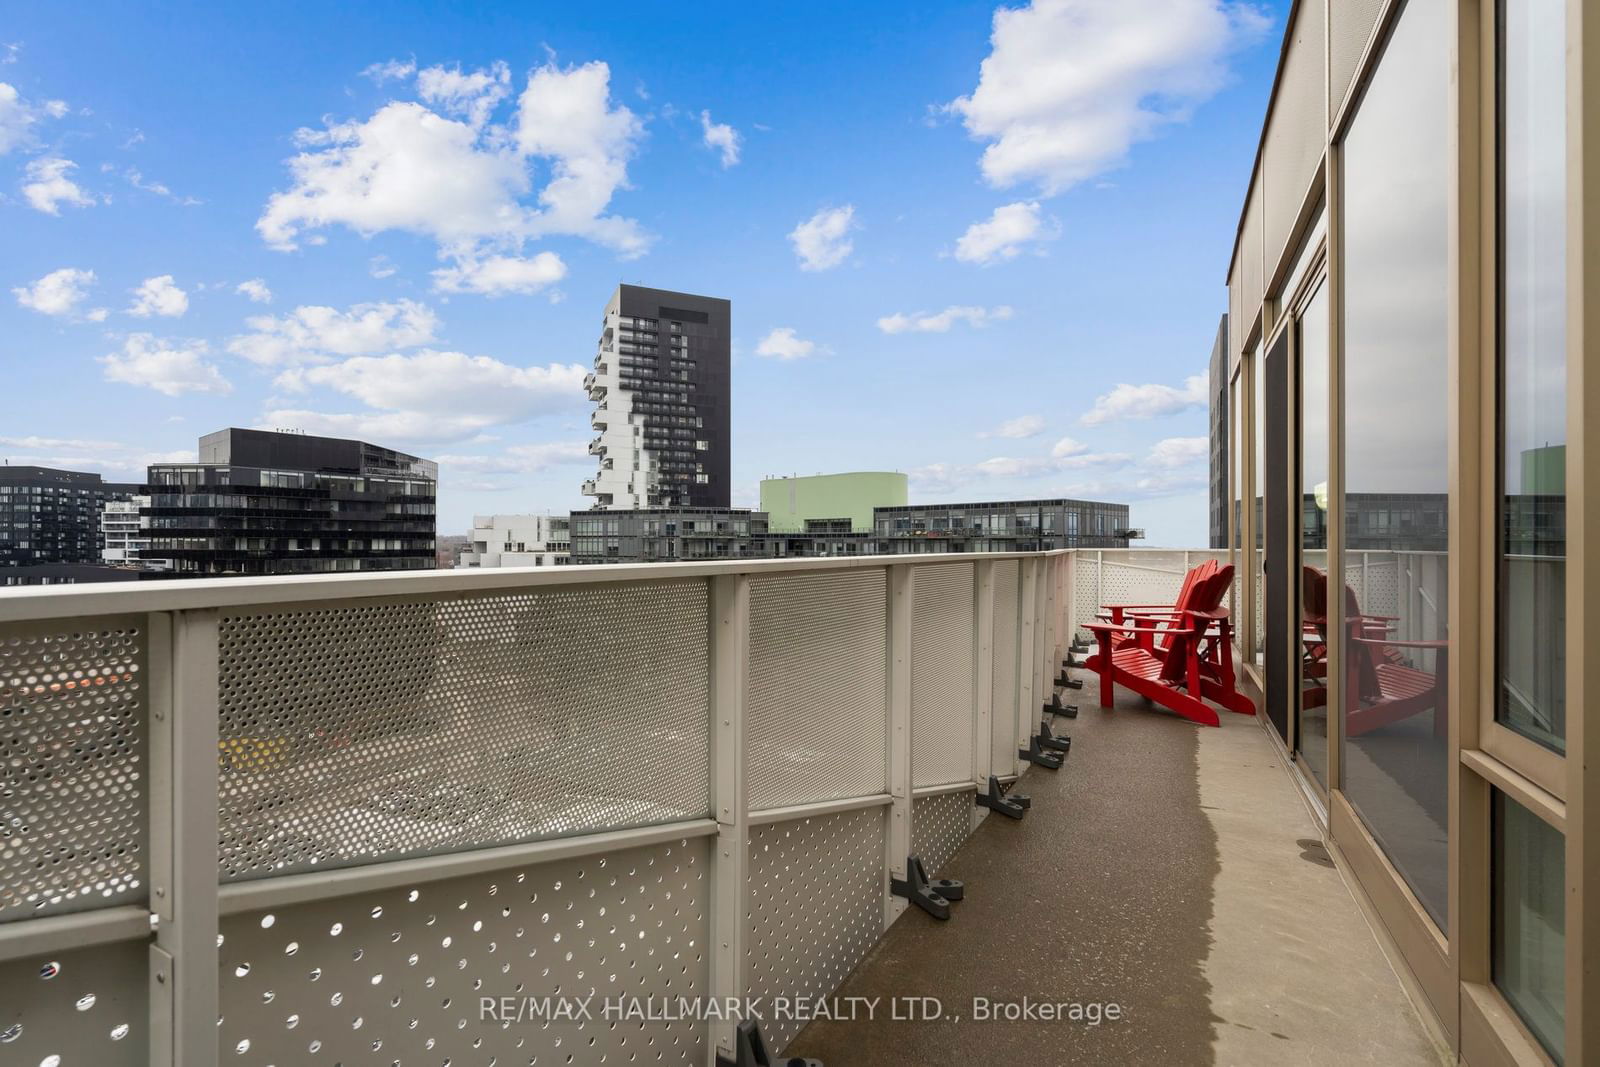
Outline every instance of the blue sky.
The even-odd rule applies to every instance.
[[[753,506],[762,475],[879,468],[909,472],[914,502],[1075,495],[1129,502],[1153,545],[1206,542],[1204,371],[1225,293],[1225,274],[1275,61],[1284,5],[1200,0],[1041,0],[1026,7],[956,4],[658,5],[479,4],[26,5],[0,16],[0,355],[7,387],[0,456],[130,478],[149,460],[190,457],[198,435],[233,424],[356,435],[441,460],[440,532],[465,532],[472,514],[582,508],[589,404],[576,383],[593,357],[602,307],[619,280],[730,298],[734,314],[733,502]]]

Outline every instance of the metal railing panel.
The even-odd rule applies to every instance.
[[[816,998],[831,995],[883,934],[885,808],[873,808],[751,827],[748,849],[748,926],[745,942],[746,992],[769,1013],[762,1027],[770,1047],[776,1055],[796,1036],[803,1022],[792,1017],[777,1018],[771,1009],[774,998]]]
[[[994,566],[995,593],[992,678],[993,690],[993,710],[991,718],[991,766],[997,774],[1008,771],[1014,767],[1018,746],[1016,734],[1019,668],[1019,615],[1020,605],[1019,564],[1015,561],[1005,561]]]
[[[912,621],[911,710],[913,787],[971,781],[971,726],[974,709],[975,668],[973,563],[922,565],[915,569]]]
[[[222,922],[220,1059],[254,1063],[559,1063],[642,1062],[696,1065],[705,1063],[704,1027],[692,1018],[648,1021],[605,1016],[606,1002],[653,998],[656,1004],[704,996],[708,982],[709,890],[707,837],[436,882],[234,915]],[[540,998],[588,1000],[588,1017],[551,1018]]]
[[[751,578],[750,602],[750,691],[747,718],[750,807],[756,810],[883,793],[886,780],[887,671],[885,653],[887,619],[885,571],[880,569]]]
[[[219,636],[220,862],[226,880],[691,819],[708,814],[707,593],[703,579],[541,589],[518,595],[327,604],[222,615]]]
[[[146,854],[148,843],[148,640],[142,615],[0,625],[0,923],[86,909],[140,902],[147,898]]]
[[[149,1062],[149,1012],[146,995],[147,949],[140,941],[32,955],[0,962],[0,1064],[92,1064],[96,1067],[142,1067]]]
[[[942,876],[944,868],[974,828],[973,812],[977,810],[973,791],[963,790],[931,796],[918,797],[914,801],[912,854],[921,858],[930,878]]]

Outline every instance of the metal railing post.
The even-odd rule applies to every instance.
[[[747,885],[749,806],[746,710],[749,687],[750,579],[745,573],[710,577],[710,618],[709,651],[711,732],[711,805],[719,828],[712,852],[711,891],[711,921],[714,949],[710,962],[710,996],[723,1002],[746,995],[746,977],[744,963],[748,908]],[[719,1052],[733,1058],[736,1019],[708,1020],[707,1065],[716,1067]]]
[[[993,684],[995,601],[994,571],[997,564],[992,561],[978,561],[974,569],[974,635],[975,645],[974,668],[974,703],[971,776],[981,789],[990,773],[992,722],[996,710],[993,704]],[[974,821],[985,810],[974,806]]]
[[[887,620],[886,651],[888,671],[888,713],[887,718],[888,790],[892,798],[885,839],[884,916],[885,930],[907,908],[907,901],[890,892],[890,879],[906,879],[906,860],[910,851],[913,790],[911,704],[912,676],[912,625],[915,588],[915,569],[911,564],[898,563],[887,566]]]
[[[150,907],[157,920],[154,941],[150,949],[149,1002],[151,1063],[187,1067],[215,1064],[218,1059],[219,982],[218,977],[218,661],[219,619],[215,609],[149,615],[150,671]]]
[[[1011,750],[1013,773],[1019,773],[1022,768],[1021,760],[1016,756],[1016,749],[1027,745],[1027,739],[1034,733],[1029,720],[1042,700],[1037,699],[1037,686],[1040,676],[1040,643],[1043,639],[1039,622],[1040,602],[1038,577],[1039,561],[1035,559],[1021,560],[1019,571],[1020,614],[1018,672],[1018,699],[1014,722],[1016,744]]]

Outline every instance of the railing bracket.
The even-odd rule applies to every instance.
[[[1059,715],[1071,719],[1078,718],[1078,709],[1076,705],[1063,704],[1059,693],[1052,693],[1050,704],[1043,705],[1043,713],[1054,717]]]
[[[1056,687],[1078,690],[1082,689],[1084,684],[1082,680],[1070,678],[1064,671],[1055,681]]]
[[[1029,738],[1029,742],[1027,748],[1019,748],[1018,752],[1019,758],[1038,766],[1053,770],[1059,770],[1063,764],[1062,757],[1043,751],[1038,734]]]
[[[946,921],[950,917],[949,902],[963,899],[965,886],[960,882],[947,879],[929,880],[920,857],[910,855],[907,859],[907,878],[903,880],[891,877],[891,893],[903,897],[937,919]]]
[[[1025,794],[1012,794],[1008,796],[1002,784],[997,776],[989,775],[987,792],[976,793],[976,805],[1019,820],[1031,806],[1031,798]]]
[[[755,1020],[743,1020],[738,1023],[735,1032],[735,1053],[733,1059],[720,1052],[717,1059],[719,1067],[823,1067],[822,1061],[804,1057],[786,1057],[781,1060],[774,1060],[768,1052],[758,1024]]]
[[[1047,722],[1041,720],[1038,731],[1034,739],[1041,748],[1063,753],[1069,752],[1071,747],[1071,737],[1067,736],[1056,737]]]

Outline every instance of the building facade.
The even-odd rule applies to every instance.
[[[572,512],[572,564],[659,562],[680,560],[798,558],[945,552],[1012,552],[1084,547],[1127,548],[1129,537],[1127,505],[1058,499],[1052,500],[875,508],[870,526],[860,529],[849,519],[808,519],[799,529],[777,528],[766,512],[741,509],[660,509],[625,512]]]
[[[849,472],[834,474],[764,478],[760,485],[760,509],[768,514],[774,529],[804,530],[808,521],[842,521],[851,529],[872,530],[874,508],[904,506],[908,503],[908,476],[898,472]]]
[[[456,558],[456,566],[490,568],[564,565],[568,560],[571,544],[571,521],[569,517],[540,514],[475,516],[472,531],[465,547]]]
[[[1271,101],[1229,265],[1228,422],[1229,549],[1240,577],[1234,591],[1243,679],[1265,710],[1262,723],[1299,780],[1335,858],[1385,934],[1424,1014],[1465,1063],[1600,1063],[1600,730],[1600,660],[1587,639],[1600,632],[1600,567],[1589,565],[1600,489],[1600,452],[1588,431],[1600,422],[1600,334],[1585,312],[1600,300],[1600,154],[1600,19],[1588,0],[1386,0],[1299,3],[1292,6]]]
[[[1209,535],[1211,549],[1227,548],[1229,491],[1228,482],[1228,392],[1229,388],[1228,335],[1228,316],[1224,313],[1220,320],[1209,363],[1210,453]]]
[[[599,463],[597,475],[582,484],[582,492],[595,498],[595,510],[629,510],[659,507],[728,508],[730,501],[730,350],[731,306],[728,300],[620,284],[606,307],[593,371],[585,377],[585,388],[595,405],[590,424],[598,433],[589,446]]]
[[[99,474],[29,466],[0,466],[0,567],[57,566],[63,565],[96,566],[102,562],[101,512],[109,502],[130,500],[138,489],[136,485],[104,482]]]
[[[436,463],[361,441],[242,429],[225,429],[200,438],[199,462],[150,466],[146,490],[151,502],[141,513],[150,540],[140,559],[167,559],[178,576],[254,575],[426,569],[435,568]]]
[[[149,546],[149,536],[141,512],[150,505],[150,496],[136,495],[127,500],[113,500],[106,503],[101,512],[100,525],[102,544],[102,561],[110,566],[138,567],[151,570],[166,570],[171,568],[171,561],[143,556]]]

